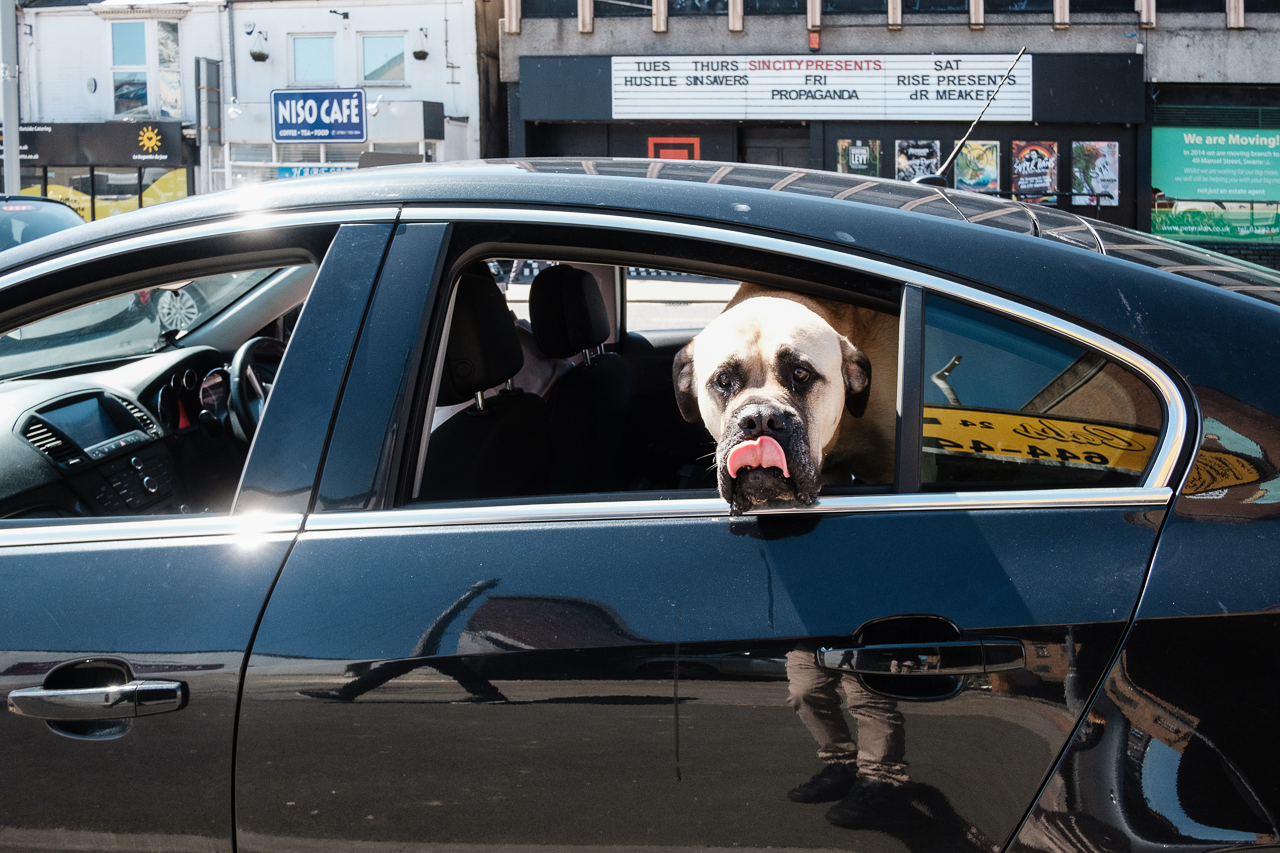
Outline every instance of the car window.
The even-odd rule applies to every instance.
[[[613,496],[701,492],[709,495],[717,488],[716,443],[703,423],[682,413],[673,382],[673,366],[680,352],[703,329],[722,314],[744,280],[671,268],[495,257],[475,264],[454,282],[451,320],[438,354],[442,367],[431,395],[434,403],[411,493],[414,502],[562,496]],[[823,492],[892,488],[894,441],[891,435],[876,448],[883,461],[873,476],[858,477],[849,470],[829,471]],[[894,335],[877,367],[882,385],[879,416],[893,431],[897,316],[887,311],[877,313]],[[601,322],[599,335],[583,337],[586,323]],[[565,280],[555,294],[549,282],[558,275]],[[842,408],[845,394],[837,388],[836,410]],[[592,308],[581,301],[589,292]]]
[[[925,315],[923,422],[924,432],[922,483],[934,490],[1100,486],[1138,485],[1157,447],[1163,413],[1156,394],[1136,374],[1101,355],[1022,324],[940,296],[928,296]]]
[[[12,331],[0,337],[0,379],[154,352],[201,325],[279,270],[273,267],[185,280],[87,304]]]

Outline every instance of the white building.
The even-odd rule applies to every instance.
[[[497,86],[497,3],[490,0],[240,0],[138,3],[34,0],[19,9],[19,46],[24,190],[66,198],[90,219],[196,192],[208,192],[235,185],[354,167],[363,152],[378,151],[438,160],[476,158],[493,151],[489,139],[501,144],[503,129],[489,121],[485,109],[498,98],[482,100],[482,92]],[[271,92],[303,89],[357,89],[367,141],[319,142],[309,140],[273,142]]]

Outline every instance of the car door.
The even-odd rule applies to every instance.
[[[448,257],[435,256],[433,213],[424,208],[395,239],[357,353],[344,395],[317,500],[265,611],[246,673],[237,757],[239,849],[309,849],[322,841],[505,845],[911,849],[1000,847],[1035,799],[1117,646],[1149,563],[1186,414],[1174,384],[1146,358],[1069,322],[968,285],[831,250],[709,227],[578,215],[455,211]],[[503,271],[534,246],[542,259],[615,265],[619,315],[629,268],[665,266],[674,274],[763,281],[851,300],[897,317],[900,344],[897,371],[897,446],[893,484],[830,487],[815,507],[731,517],[715,492],[639,486],[622,492],[422,501],[416,472],[441,432],[430,429],[448,337],[457,333],[455,285],[485,259]],[[637,437],[675,434],[669,359],[692,332],[623,328],[610,348],[629,361],[632,406],[622,454],[665,459],[664,448],[637,450]],[[841,749],[850,761],[856,739],[860,772],[894,778],[904,819],[890,825],[837,826],[787,795]],[[679,479],[698,480],[684,459]]]
[[[323,215],[259,215],[123,241],[115,251],[95,249],[42,264],[43,278],[13,274],[3,284],[11,289],[43,285],[46,297],[73,279],[86,301],[212,270],[222,272],[310,260],[321,264],[275,380],[275,392],[258,428],[256,444],[240,476],[244,487],[231,513],[178,514],[168,500],[135,512],[133,494],[108,504],[109,517],[5,519],[0,525],[0,680],[11,712],[0,717],[0,838],[14,848],[52,850],[233,850],[231,810],[234,730],[242,665],[262,604],[299,530],[356,333],[397,211],[330,211]],[[128,415],[151,427],[140,450],[78,456],[77,478],[118,463],[140,468],[159,456],[177,460],[201,427],[159,431],[164,416],[146,399]],[[37,394],[49,379],[18,381],[16,394]],[[173,484],[141,482],[140,488],[162,492]],[[76,505],[86,516],[96,505],[90,496]],[[5,502],[42,499],[35,491]],[[155,358],[183,358],[180,348]],[[144,371],[148,356],[131,362]]]

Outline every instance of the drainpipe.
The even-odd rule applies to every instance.
[[[234,0],[227,0],[228,36],[229,53],[228,57],[231,97],[238,98],[237,86],[236,63],[235,40]],[[9,0],[0,0],[0,2],[9,2]]]
[[[0,0],[0,78],[3,82],[3,122],[4,138],[3,143],[4,163],[3,172],[5,193],[16,195],[20,192],[20,173],[19,100],[16,4],[15,0]]]

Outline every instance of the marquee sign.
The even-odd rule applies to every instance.
[[[1013,61],[1015,55],[874,55],[612,57],[612,114],[614,119],[692,119],[705,120],[788,119],[948,121],[975,119]],[[1032,117],[1032,57],[1023,56],[984,118],[989,121],[1030,121]]]

